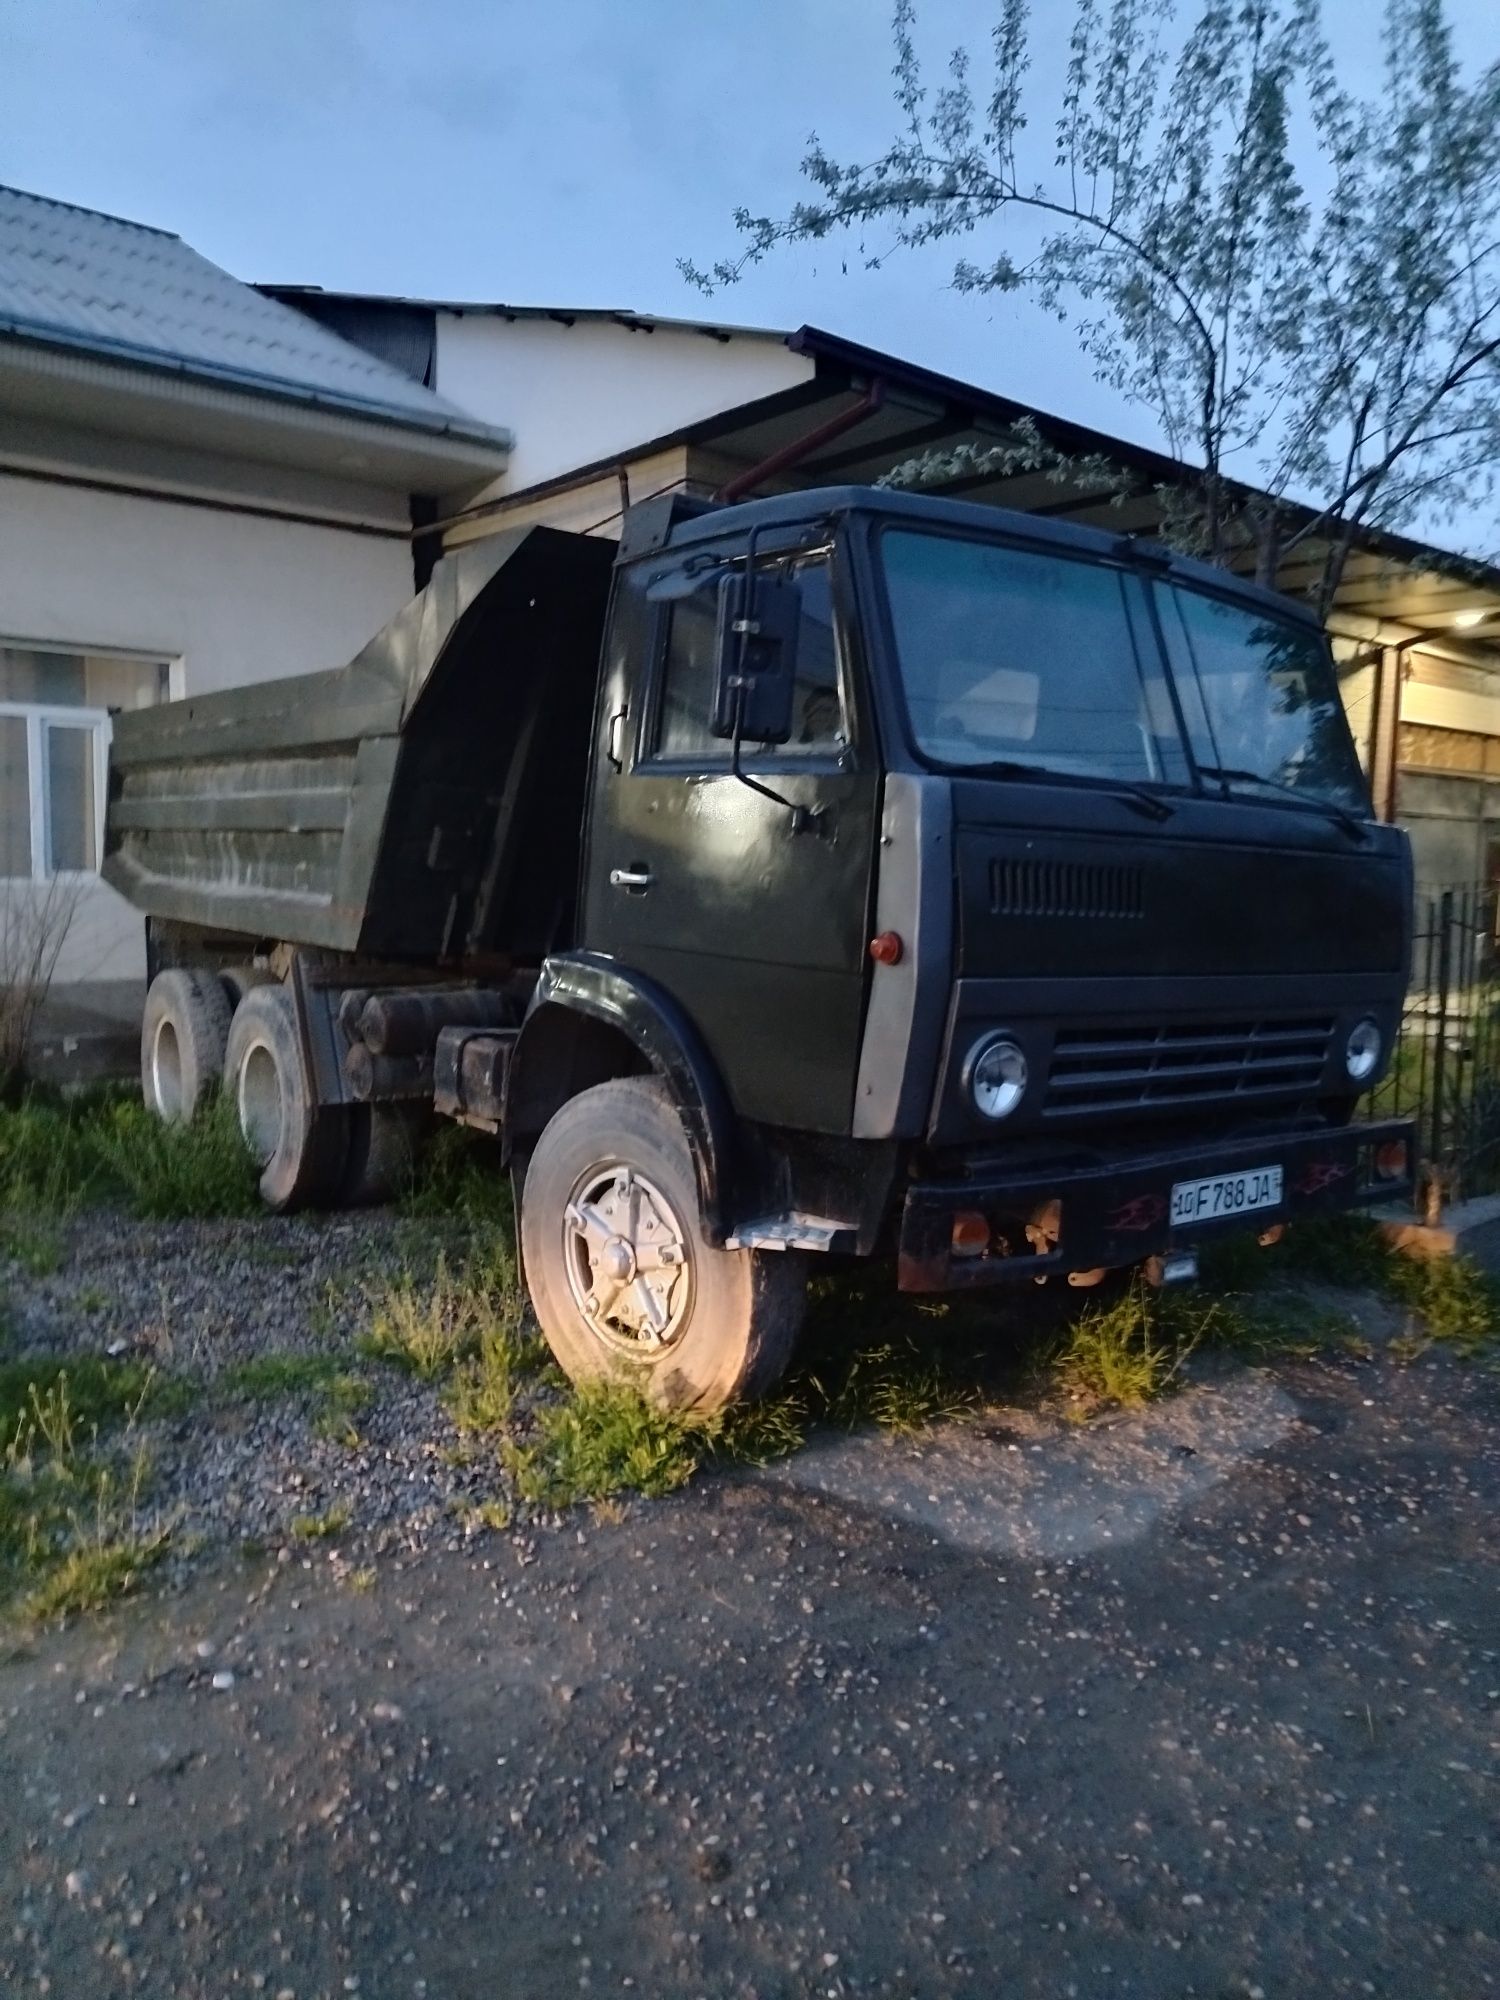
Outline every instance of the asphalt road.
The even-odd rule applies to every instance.
[[[322,1549],[266,1569],[222,1568],[189,1591],[45,1637],[0,1668],[0,1985],[5,1995],[313,1996],[789,1995],[1242,1996],[1480,1996],[1500,1990],[1500,1882],[1495,1777],[1500,1718],[1500,1380],[1437,1358],[1408,1367],[1349,1359],[1202,1384],[1154,1412],[1071,1436],[1022,1419],[903,1444],[857,1440],[818,1447],[773,1473],[719,1477],[623,1518],[392,1563],[361,1593]]]

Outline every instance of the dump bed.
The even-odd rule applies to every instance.
[[[117,718],[111,756],[104,876],[145,913],[218,931],[418,962],[537,956],[565,940],[575,888],[596,672],[614,544],[539,526],[496,536],[442,559],[428,585],[346,666],[182,700]]]

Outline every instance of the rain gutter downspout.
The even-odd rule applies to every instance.
[[[809,455],[840,437],[880,410],[884,403],[886,390],[884,381],[876,377],[856,404],[820,424],[728,481],[716,491],[715,500],[722,504],[732,504],[768,480],[798,464]]]

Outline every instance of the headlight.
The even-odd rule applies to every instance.
[[[1357,1024],[1350,1033],[1346,1043],[1345,1056],[1346,1071],[1351,1081],[1362,1084],[1373,1075],[1378,1065],[1382,1050],[1381,1034],[1374,1020],[1364,1020]]]
[[[1026,1089],[1028,1072],[1025,1055],[1016,1043],[1003,1036],[977,1042],[966,1063],[967,1083],[977,1110],[987,1118],[998,1120],[1009,1116],[1020,1103]]]

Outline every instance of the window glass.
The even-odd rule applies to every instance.
[[[82,706],[118,710],[145,707],[168,698],[168,667],[166,662],[0,645],[0,702],[45,706]]]
[[[1353,750],[1327,645],[1321,633],[1297,623],[1179,586],[1159,586],[1163,625],[1183,702],[1194,758],[1207,777],[1219,779],[1229,790],[1288,790],[1362,811],[1369,809],[1363,779]]]
[[[23,717],[0,715],[0,877],[25,877],[32,873],[30,833],[30,791],[28,773],[27,725]]]
[[[1106,566],[931,533],[895,530],[882,537],[883,560],[899,665],[912,729],[920,749],[943,763],[974,767],[1014,764],[1102,779],[1183,782],[1187,769],[1164,681],[1142,680],[1120,572]]]
[[[98,748],[109,731],[109,713],[149,706],[170,697],[167,661],[0,643],[0,876],[44,878],[48,873],[90,871],[97,865],[103,805],[99,782]],[[33,846],[31,819],[34,804],[44,819]]]
[[[85,698],[85,672],[83,659],[79,656],[42,650],[3,648],[0,652],[0,700],[39,705],[82,705]]]
[[[657,756],[722,762],[731,754],[728,742],[711,734],[719,587],[724,569],[707,570],[693,590],[672,600],[655,743]],[[750,744],[756,759],[836,755],[846,740],[840,697],[829,566],[826,557],[765,566],[789,569],[801,588],[801,616],[791,739],[783,745]]]
[[[76,872],[94,868],[96,855],[94,757],[95,728],[50,725],[45,726],[47,773],[47,831],[49,864],[53,872]]]

